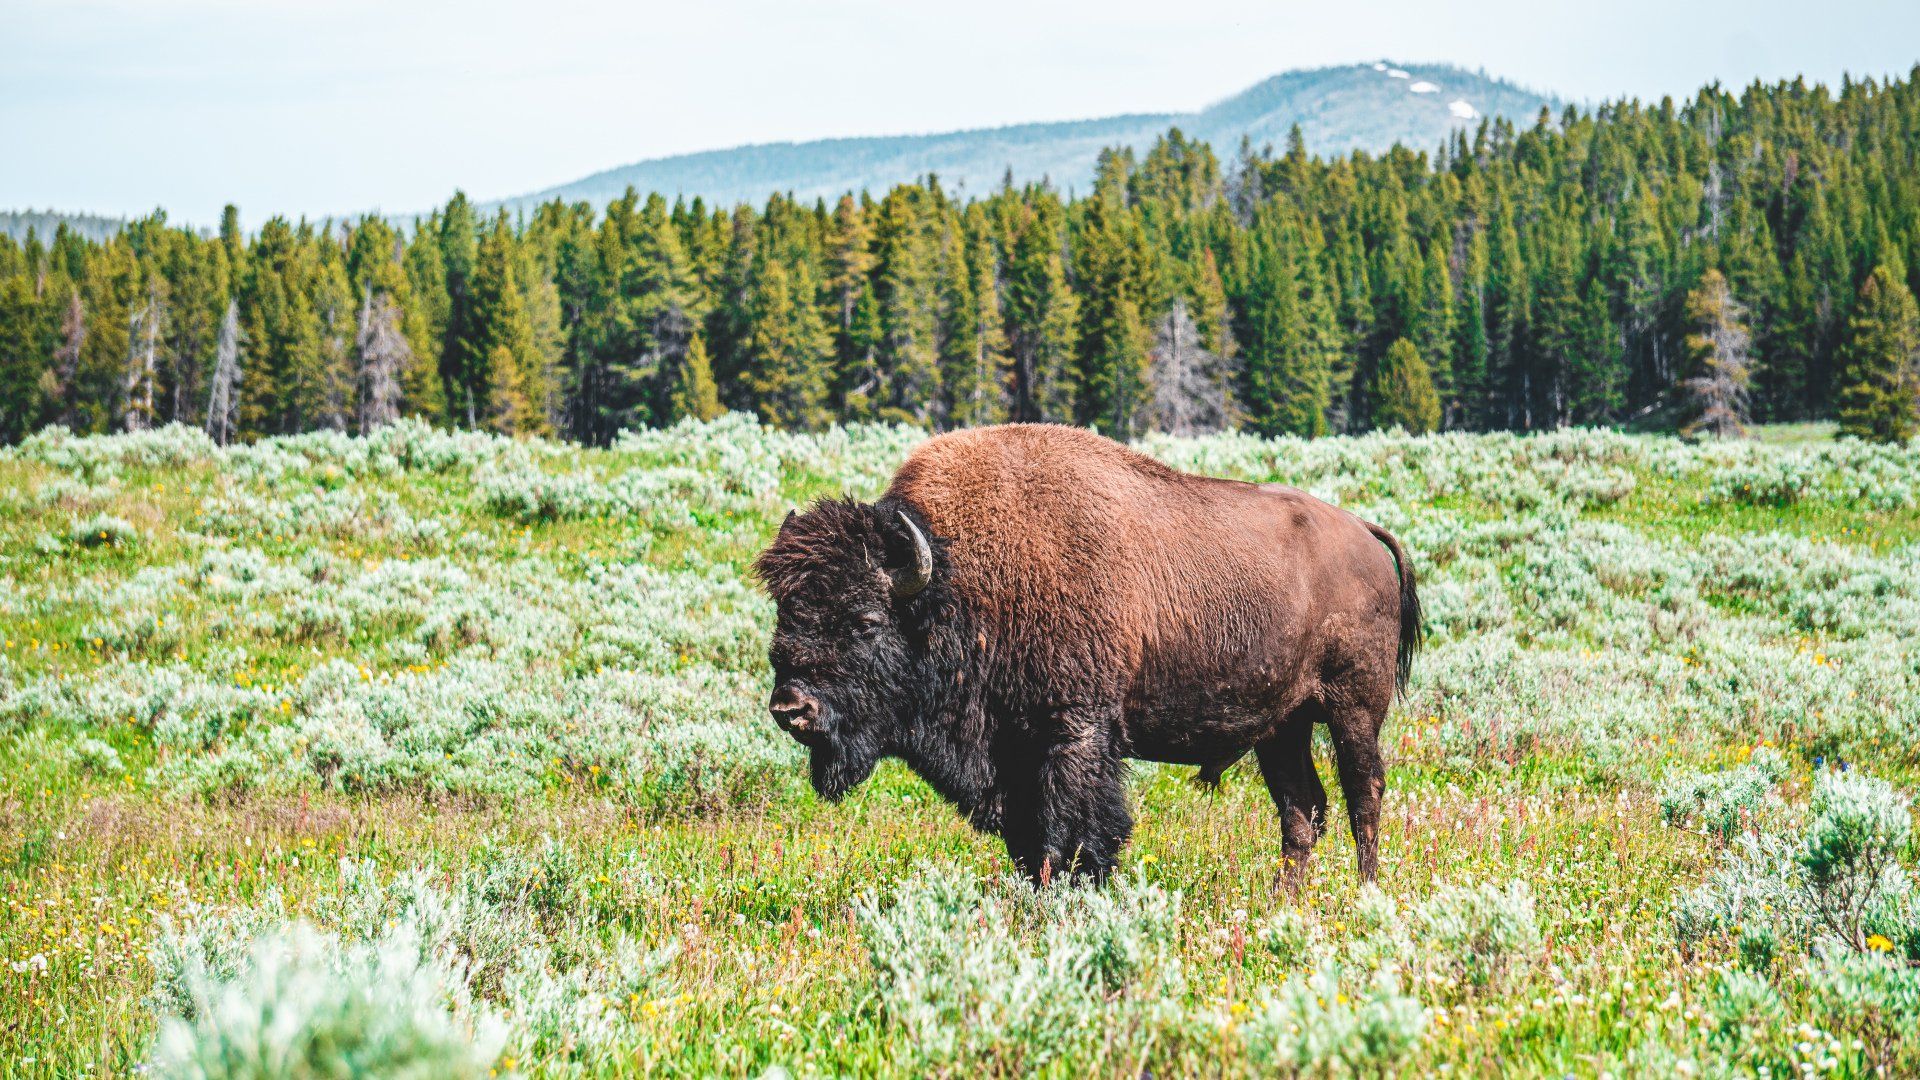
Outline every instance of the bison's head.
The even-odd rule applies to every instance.
[[[827,499],[803,513],[791,513],[771,546],[758,559],[754,568],[777,604],[777,621],[770,652],[775,685],[768,705],[776,723],[810,750],[812,783],[822,797],[836,799],[867,778],[881,757],[891,752],[918,699],[912,685],[919,648],[910,632],[910,606],[930,584],[934,571],[934,550],[926,532],[906,506],[888,499],[876,504]]]

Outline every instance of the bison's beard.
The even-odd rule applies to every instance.
[[[831,802],[836,802],[870,776],[882,755],[882,748],[869,738],[833,738],[811,747],[810,762],[811,782],[817,794]]]

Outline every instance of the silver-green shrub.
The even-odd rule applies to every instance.
[[[1414,998],[1402,992],[1398,976],[1390,971],[1354,972],[1329,964],[1309,975],[1291,977],[1277,987],[1263,991],[1238,1030],[1252,1075],[1341,1076],[1389,1075],[1398,1069],[1418,1046],[1429,1022],[1427,1010]]]
[[[163,1017],[151,1059],[156,1076],[212,1080],[229,1078],[374,1076],[404,1078],[482,1077],[494,1066],[505,1039],[504,1027],[483,1012],[453,1008],[461,996],[459,973],[426,960],[408,930],[375,942],[345,944],[299,923],[253,941],[234,978],[222,980],[200,972],[188,977],[186,990],[193,1000],[192,1014]]]
[[[1704,882],[1680,898],[1674,913],[1676,934],[1685,943],[1716,933],[1737,934],[1743,956],[1764,966],[1786,947],[1808,952],[1823,944],[1856,952],[1904,950],[1915,915],[1911,872],[1900,860],[1913,830],[1909,799],[1884,781],[1853,771],[1817,774],[1804,822],[1790,831],[1745,832],[1722,854]]]
[[[1415,910],[1414,920],[1419,932],[1417,949],[1425,955],[1426,962],[1437,965],[1469,986],[1484,987],[1495,984],[1514,966],[1531,960],[1541,941],[1532,891],[1524,881],[1513,881],[1503,887],[1489,882],[1471,886],[1451,885],[1441,887]]]
[[[343,861],[336,887],[316,903],[311,925],[289,920],[275,895],[256,907],[196,912],[169,924],[149,952],[156,975],[150,1002],[164,1020],[154,1059],[185,1076],[224,1060],[236,1071],[206,1075],[402,1075],[416,1058],[424,1076],[455,1075],[475,1061],[484,1072],[503,1051],[524,1065],[561,1069],[604,1063],[647,1038],[632,1004],[666,995],[675,944],[651,945],[625,933],[607,934],[584,902],[586,872],[571,849],[550,840],[535,851],[486,844],[471,865],[452,875],[422,866],[388,876],[368,860]],[[395,1012],[381,1023],[366,1023],[349,994]],[[355,1023],[367,1028],[360,1043],[344,1027]],[[267,1066],[284,1061],[296,1072],[276,1072]]]
[[[876,994],[883,1019],[899,1033],[895,1046],[913,1068],[932,1069],[991,1058],[1005,1068],[1034,1068],[1055,1060],[1073,1060],[1107,1038],[1118,1038],[1133,1046],[1146,1046],[1156,1026],[1176,1021],[1178,1005],[1167,999],[1181,986],[1182,972],[1173,941],[1179,919],[1179,897],[1137,878],[1121,879],[1104,892],[1064,883],[1032,896],[1023,883],[1000,881],[986,888],[972,875],[951,866],[921,866],[885,899],[870,893],[856,904],[855,915],[873,967]]]
[[[1696,827],[1725,842],[1756,823],[1763,810],[1777,803],[1776,789],[1787,773],[1785,757],[1772,747],[1755,748],[1749,760],[1736,768],[1715,772],[1687,772],[1669,778],[1660,788],[1659,801],[1665,822],[1676,827]]]

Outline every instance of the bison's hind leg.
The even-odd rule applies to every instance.
[[[1311,748],[1314,721],[1321,715],[1317,703],[1310,703],[1288,716],[1279,730],[1254,748],[1262,774],[1282,821],[1284,864],[1276,881],[1290,893],[1297,894],[1306,879],[1308,860],[1327,820],[1328,799],[1314,766]]]
[[[1377,878],[1380,814],[1385,785],[1385,767],[1378,743],[1391,695],[1390,686],[1384,693],[1369,696],[1379,700],[1359,700],[1337,703],[1329,710],[1327,720],[1336,754],[1339,778],[1355,842],[1357,869],[1362,883],[1373,883]]]

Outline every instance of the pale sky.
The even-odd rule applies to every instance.
[[[1711,79],[1735,85],[1796,75],[1835,83],[1843,73],[1904,76],[1920,58],[1920,3],[1915,0],[1705,0],[1590,0],[1577,4],[1513,0],[1461,3],[1108,0],[1098,3],[990,0],[945,5],[913,0],[693,0],[686,2],[331,0],[0,0],[0,205],[131,215],[164,206],[176,220],[211,224],[226,201],[238,202],[250,227],[275,212],[316,216],[372,209],[407,212],[442,202],[457,186],[482,199],[520,194],[642,158],[763,141],[917,132],[1120,113],[1195,109],[1286,69],[1375,60],[1458,63],[1578,100],[1688,93]]]

